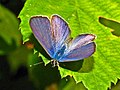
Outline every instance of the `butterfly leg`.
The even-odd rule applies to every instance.
[[[57,60],[53,59],[52,58],[51,63],[53,66],[51,67],[59,66],[59,62]]]

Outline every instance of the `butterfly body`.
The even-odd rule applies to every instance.
[[[69,28],[67,23],[59,16],[57,15],[53,15],[50,21],[47,17],[39,16],[35,16],[30,19],[30,25],[32,30],[35,37],[38,41],[43,47],[48,54],[52,59],[57,61],[60,62],[65,62],[81,60],[90,56],[95,52],[96,45],[95,44],[93,41],[95,39],[95,35],[91,34],[83,34],[79,35],[74,39],[73,40],[70,36],[70,28]]]
[[[59,60],[64,54],[66,47],[65,45],[63,46],[54,54],[53,58],[59,61]]]

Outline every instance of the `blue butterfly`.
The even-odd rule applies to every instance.
[[[95,35],[91,34],[83,34],[79,35],[74,39],[71,38],[70,35],[71,32],[69,27],[68,26],[68,25],[60,16],[56,15],[52,15],[51,19],[50,21],[47,17],[39,16],[33,16],[30,20],[30,26],[32,30],[35,37],[45,50],[52,59],[59,62],[67,62],[81,60],[90,56],[95,52],[95,48],[96,48],[95,42],[92,41],[95,39]]]

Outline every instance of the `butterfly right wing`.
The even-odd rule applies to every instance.
[[[59,49],[63,48],[62,47],[69,38],[70,40],[70,30],[67,23],[66,24],[66,20],[65,22],[61,17],[57,15],[53,15],[51,19],[51,30],[53,33],[53,38],[55,42],[55,49],[56,53]]]
[[[65,51],[63,56],[60,58],[59,62],[64,62],[75,61],[83,59],[88,57],[92,55],[95,51],[96,46],[94,42],[92,41],[95,39],[95,35],[89,34],[84,34],[80,35],[73,40],[72,41],[70,45],[66,51]]]
[[[48,18],[46,17],[38,16],[34,16],[36,17],[32,17],[30,20],[30,26],[32,30],[35,37],[38,41],[43,47],[47,53],[48,53],[51,58],[53,58],[54,52],[54,41],[52,39],[52,32],[50,28],[50,22]]]

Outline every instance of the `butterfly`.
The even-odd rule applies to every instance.
[[[47,17],[43,16],[34,16],[30,18],[30,26],[35,37],[42,46],[47,53],[54,61],[61,62],[67,62],[81,60],[90,56],[95,52],[96,46],[95,42],[92,41],[95,39],[95,35],[91,34],[84,34],[78,35],[75,39],[71,38],[71,32],[69,27],[65,20],[64,20],[58,15],[52,15],[50,21]]]

